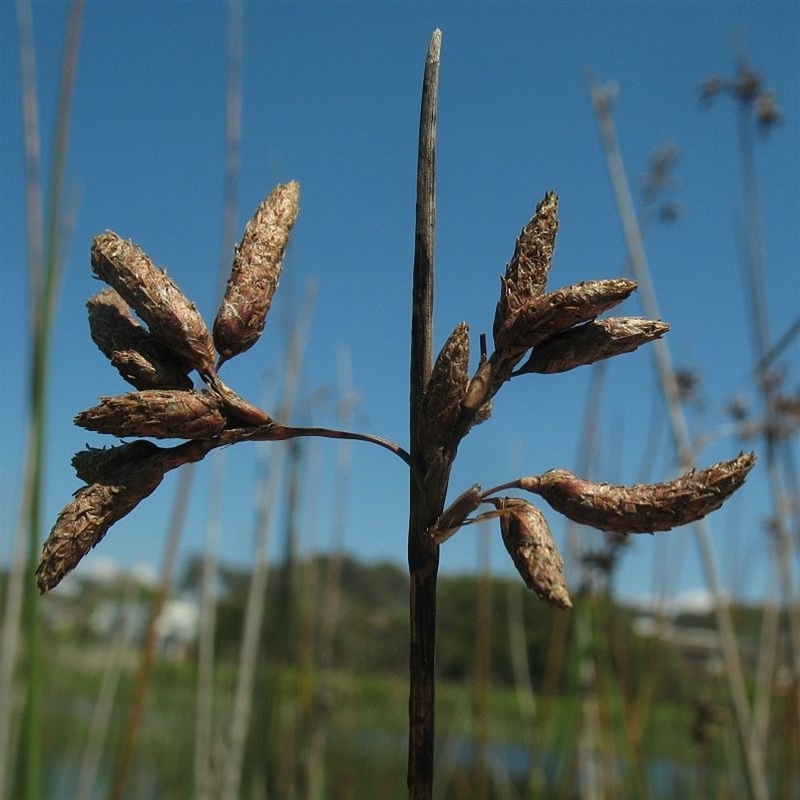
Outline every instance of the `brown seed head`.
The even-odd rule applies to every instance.
[[[534,373],[559,373],[635,350],[642,345],[661,337],[670,329],[668,324],[658,321],[635,317],[618,317],[585,323],[553,336],[534,348],[529,359],[515,374]]]
[[[421,427],[420,444],[424,451],[429,453],[434,449],[449,444],[455,426],[461,412],[461,405],[464,398],[469,380],[469,328],[464,322],[458,324],[445,343],[437,357],[427,387],[423,403],[424,422]]]
[[[100,404],[78,414],[73,421],[76,425],[90,430],[122,437],[138,437],[203,439],[215,437],[225,427],[226,421],[220,409],[220,400],[213,394],[206,392],[167,390],[149,390],[102,398]]]
[[[535,506],[526,501],[515,498],[499,498],[490,500],[501,513],[500,519],[501,531],[504,544],[527,587],[532,590],[549,605],[564,609],[572,607],[567,587],[562,560],[545,517]]]
[[[501,281],[501,295],[495,311],[494,329],[495,335],[503,323],[534,299],[544,293],[551,265],[558,226],[558,196],[553,192],[548,192],[538,205],[532,219],[522,230],[517,240],[512,258]]]
[[[213,326],[213,336],[216,347],[224,361],[252,347],[261,335],[272,300],[278,285],[282,267],[282,261],[292,228],[298,215],[299,184],[295,181],[277,186],[259,206],[251,220],[246,225],[242,241],[236,249],[232,270],[222,303]]]
[[[135,461],[153,456],[161,450],[157,445],[144,439],[140,439],[126,444],[105,448],[88,448],[75,454],[71,462],[78,477],[86,483],[93,483],[103,481],[107,476],[116,472],[123,466]]]
[[[36,572],[39,589],[43,594],[54,588],[105,535],[111,526],[126,515],[157,488],[166,472],[183,464],[200,460],[207,452],[200,442],[192,442],[174,448],[164,449],[152,445],[148,453],[141,442],[102,452],[108,455],[85,459],[79,471],[88,468],[90,473],[96,472],[96,481],[78,490],[73,499],[61,512],[44,545]]]
[[[520,488],[540,495],[555,509],[573,521],[603,530],[622,534],[663,531],[698,520],[720,507],[730,495],[743,484],[756,459],[755,454],[749,453],[725,462],[720,462],[700,471],[693,470],[675,480],[663,483],[626,486],[592,482],[578,477],[564,469],[554,469],[540,476],[519,479]]]
[[[495,347],[498,352],[517,352],[521,353],[574,326],[593,319],[626,299],[636,288],[637,282],[625,279],[608,279],[582,282],[533,299],[508,318],[495,333]]]
[[[122,298],[147,324],[152,335],[187,367],[204,373],[214,366],[214,348],[211,336],[198,310],[183,294],[174,282],[161,270],[156,267],[139,247],[110,231],[95,237],[92,244],[91,261],[94,273],[117,291]]]
[[[124,379],[138,389],[164,388],[191,389],[193,385],[186,368],[146,330],[136,321],[126,303],[114,289],[108,288],[89,299],[87,305],[91,335],[93,340],[116,368]]]

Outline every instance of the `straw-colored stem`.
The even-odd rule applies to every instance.
[[[216,584],[221,523],[222,499],[226,462],[224,450],[214,454],[203,555],[200,600],[200,620],[198,640],[198,668],[194,765],[195,800],[211,800],[217,788],[212,785],[211,753],[212,749],[214,677],[214,644],[216,628]],[[218,295],[223,294],[230,266],[231,244],[235,239],[237,220],[237,201],[241,172],[243,25],[243,0],[228,0],[227,76],[226,103],[226,153],[223,198],[223,219],[218,274]]]
[[[716,619],[720,634],[723,655],[749,795],[754,800],[767,800],[767,790],[763,754],[751,737],[751,715],[742,668],[728,605],[722,593],[707,520],[701,519],[695,523],[694,529],[704,576],[713,599]],[[639,292],[646,314],[654,319],[659,317],[658,310],[643,243],[626,176],[608,103],[600,88],[593,84],[590,88],[591,99],[597,114],[601,137],[634,275],[639,284]],[[661,388],[666,400],[673,440],[682,467],[688,469],[694,465],[694,451],[686,422],[668,347],[665,340],[652,342],[652,349]]]
[[[247,730],[251,716],[259,638],[263,616],[268,570],[267,551],[272,529],[272,514],[283,469],[284,447],[274,452],[263,480],[256,517],[256,538],[253,557],[253,567],[245,610],[245,617],[229,737],[228,759],[225,765],[220,796],[224,800],[235,800],[241,795],[241,781]],[[295,398],[315,288],[309,285],[306,290],[299,317],[287,348],[282,400],[279,411],[280,419],[290,419],[295,403]]]
[[[157,634],[157,623],[170,593],[175,562],[184,525],[195,465],[191,464],[181,470],[163,554],[159,582],[150,609],[134,687],[134,692],[129,709],[120,751],[115,762],[112,782],[107,796],[108,800],[122,800],[128,783],[143,716],[145,702],[150,689],[156,656]]]
[[[22,608],[26,635],[27,683],[25,707],[22,724],[23,770],[19,786],[25,799],[38,800],[41,794],[42,750],[41,707],[41,631],[38,593],[32,581],[24,581],[24,576],[30,575],[38,560],[47,434],[46,429],[46,408],[49,386],[49,360],[55,307],[59,283],[62,238],[58,229],[62,222],[61,206],[68,141],[68,124],[73,93],[83,2],[74,0],[70,8],[53,138],[53,163],[47,199],[47,226],[42,228],[41,165],[32,14],[29,2],[19,0],[17,7],[20,38],[21,78],[25,154],[30,316],[32,352],[29,370],[29,414],[19,535],[27,535],[27,559],[17,557],[9,585],[3,637],[3,656],[0,675],[0,797],[9,786],[10,751],[8,735],[13,704],[9,702],[19,640],[19,615]],[[15,555],[23,551],[15,542]]]
[[[122,598],[121,607],[127,611],[107,654],[100,683],[77,781],[74,800],[89,800],[93,797],[101,762],[108,737],[108,731],[120,678],[122,674],[125,656],[130,647],[133,636],[133,616],[131,612],[135,593],[133,580],[128,580]]]
[[[769,363],[772,350],[766,289],[766,276],[755,148],[752,98],[738,98],[740,156],[746,223],[746,251],[745,266],[751,314],[751,323],[756,359],[759,365],[756,381],[762,400],[762,412],[765,416],[764,437],[765,463],[773,500],[774,538],[773,555],[782,604],[787,608],[790,662],[793,668],[795,685],[800,684],[800,607],[796,600],[796,589],[791,557],[792,543],[785,510],[788,506],[783,476],[779,464],[779,452],[784,445],[774,434],[775,397],[778,385],[770,376]],[[765,747],[772,687],[772,673],[770,663],[775,661],[775,654],[762,649],[754,705],[754,735]],[[768,627],[777,625],[776,610],[769,601],[765,606],[764,626]],[[777,646],[778,637],[766,630],[763,641]],[[795,697],[800,713],[800,692]]]

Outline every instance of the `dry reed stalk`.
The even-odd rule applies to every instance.
[[[722,595],[709,526],[702,518],[695,525],[695,532],[700,551],[702,569],[714,601],[714,609],[722,644],[722,651],[736,724],[736,728],[749,794],[756,800],[766,800],[768,793],[764,768],[764,755],[751,736],[751,712],[735,634],[727,602]],[[618,144],[611,111],[613,95],[592,82],[590,86],[590,96],[596,113],[621,222],[626,239],[631,267],[640,285],[643,305],[648,314],[658,317],[658,307],[640,230]],[[695,459],[694,449],[683,409],[680,390],[668,346],[665,342],[656,342],[652,351],[667,409],[673,440],[681,464],[685,469],[693,466]]]

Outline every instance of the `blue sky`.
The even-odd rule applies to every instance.
[[[559,193],[561,225],[550,286],[626,274],[624,243],[587,89],[587,74],[619,85],[614,118],[631,182],[645,175],[651,153],[669,141],[681,149],[673,195],[685,211],[676,224],[650,227],[645,243],[674,362],[702,374],[703,407],[689,412],[693,433],[705,437],[699,465],[736,455],[742,444],[728,433],[724,407],[735,394],[754,399],[752,346],[740,251],[743,209],[734,102],[723,97],[707,110],[698,104],[698,86],[711,73],[732,74],[736,53],[743,50],[776,94],[786,119],[757,149],[772,336],[782,335],[800,311],[800,108],[799,11],[795,2],[453,3],[245,3],[242,164],[237,237],[253,209],[278,181],[300,180],[301,208],[278,295],[261,343],[225,367],[223,378],[247,398],[272,403],[287,330],[308,281],[318,284],[299,395],[301,421],[333,425],[338,362],[347,357],[359,401],[352,426],[407,443],[408,345],[419,92],[425,52],[433,28],[443,29],[439,114],[436,336],[439,345],[461,319],[470,323],[475,353],[480,331],[490,331],[499,282],[519,231],[547,189]],[[127,388],[89,339],[84,301],[101,287],[89,274],[91,236],[108,228],[140,244],[212,321],[218,304],[225,132],[226,8],[223,2],[88,2],[85,11],[70,140],[68,184],[76,212],[55,329],[45,518],[51,523],[78,485],[68,461],[83,445],[112,443],[71,425],[73,414]],[[496,399],[494,417],[463,442],[451,484],[453,495],[476,481],[488,486],[558,466],[576,468],[586,401],[602,405],[596,478],[618,482],[662,479],[675,474],[664,411],[656,397],[651,354],[645,349],[611,363],[601,396],[588,397],[592,369],[512,381]],[[17,25],[13,2],[0,2],[0,89],[2,93],[0,231],[2,254],[2,473],[0,557],[7,559],[18,508],[27,362],[24,209]],[[353,446],[345,548],[360,559],[404,562],[408,479],[401,462],[367,445]],[[739,496],[710,520],[720,571],[728,591],[757,597],[772,580],[762,522],[770,512],[763,471],[756,470]],[[703,587],[692,532],[684,529],[654,537],[634,537],[615,583],[625,597],[652,595],[656,573],[677,593]],[[177,480],[174,472],[156,493],[111,531],[92,556],[157,566]],[[221,558],[246,565],[252,550],[257,446],[241,445],[227,452]],[[67,2],[33,2],[43,152],[49,153]],[[301,547],[326,547],[331,538],[336,443],[320,442],[308,445]],[[512,571],[496,530],[475,528],[464,529],[443,548],[443,572],[476,569],[480,536],[492,534],[491,567],[500,574]],[[197,470],[182,555],[202,548],[212,468]],[[642,453],[654,427],[662,445],[644,465]],[[565,551],[563,520],[544,508]],[[798,342],[786,355],[796,389]],[[635,295],[617,313],[643,313]]]

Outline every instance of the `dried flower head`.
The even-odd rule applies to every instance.
[[[204,375],[214,366],[214,348],[211,336],[197,308],[183,294],[177,286],[162,270],[158,269],[138,246],[109,231],[92,240],[91,262],[94,273],[117,291],[122,298],[147,324],[151,334],[186,366]]]
[[[95,474],[96,481],[78,490],[73,499],[60,513],[44,545],[36,572],[39,589],[43,594],[54,588],[105,535],[111,526],[126,515],[157,488],[166,471],[201,458],[207,450],[200,443],[192,442],[175,448],[144,448],[142,443],[134,443],[125,449],[114,448],[115,452],[105,451],[108,455],[93,463],[84,459],[79,470],[85,474]]]
[[[100,482],[116,472],[123,466],[137,460],[154,455],[162,449],[146,439],[140,439],[132,442],[107,448],[96,448],[90,447],[75,454],[71,462],[79,478],[86,483]]]
[[[458,420],[469,380],[469,328],[464,322],[458,324],[443,346],[434,364],[423,401],[423,422],[420,433],[420,445],[427,450],[445,446],[450,442],[455,425]]]
[[[545,517],[532,503],[516,498],[496,498],[491,501],[501,513],[500,518],[501,531],[504,544],[527,587],[532,590],[549,605],[564,609],[572,607],[565,579],[563,562]]]
[[[548,192],[538,205],[532,219],[522,230],[517,240],[512,258],[501,281],[501,294],[496,309],[493,329],[495,333],[499,330],[503,323],[534,299],[544,293],[552,261],[558,227],[557,211],[558,207],[558,196],[553,192]]]
[[[260,205],[246,226],[242,240],[236,249],[232,270],[222,303],[213,325],[214,343],[223,360],[229,359],[253,346],[260,336],[279,281],[284,253],[298,213],[299,184],[295,181],[277,186]]]
[[[118,396],[101,398],[101,403],[78,414],[74,419],[75,424],[86,429],[122,437],[143,437],[197,439],[211,438],[221,432],[227,422],[220,409],[220,399],[208,392],[165,390],[147,390]]]
[[[91,337],[98,347],[117,369],[123,378],[137,389],[191,389],[193,385],[186,367],[137,322],[126,303],[114,289],[107,288],[88,300],[87,305]]]
[[[729,461],[720,462],[700,471],[693,470],[673,481],[662,483],[627,486],[591,482],[578,477],[564,469],[554,469],[540,476],[521,478],[518,487],[541,496],[555,509],[573,521],[607,531],[614,531],[620,534],[663,531],[698,520],[720,507],[727,498],[743,484],[756,459],[755,453],[743,454]]]
[[[607,279],[582,282],[533,299],[507,318],[495,333],[495,347],[497,351],[517,351],[521,353],[574,326],[593,319],[628,298],[637,286],[635,281],[624,279]]]
[[[529,359],[515,374],[534,373],[559,373],[635,350],[642,345],[662,337],[669,329],[669,325],[660,321],[634,317],[618,317],[585,323],[553,336],[534,348]]]

